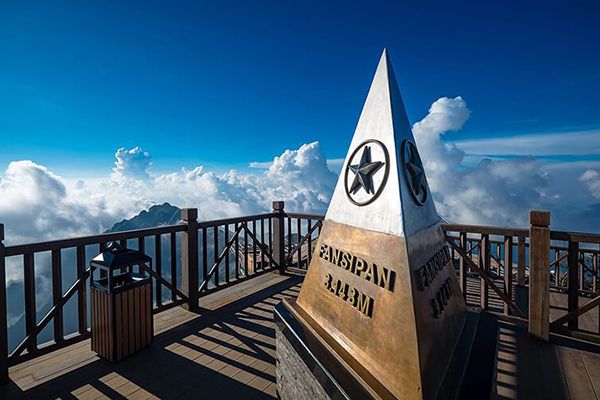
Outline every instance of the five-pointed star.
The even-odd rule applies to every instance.
[[[374,193],[373,176],[384,164],[383,162],[371,162],[371,150],[370,146],[365,146],[361,158],[360,163],[356,165],[350,165],[349,169],[356,174],[349,190],[352,194],[356,194],[361,187],[369,194]]]
[[[420,195],[423,188],[424,171],[418,155],[415,155],[411,147],[409,159],[406,162],[406,167],[407,167],[412,179],[412,189],[416,196]]]

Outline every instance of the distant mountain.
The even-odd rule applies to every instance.
[[[116,232],[125,231],[177,224],[181,219],[181,212],[179,208],[166,202],[160,205],[153,205],[148,211],[144,210],[130,219],[123,219],[122,221],[115,224],[106,232]]]

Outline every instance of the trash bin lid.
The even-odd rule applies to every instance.
[[[141,252],[136,250],[124,248],[115,242],[111,242],[107,247],[106,250],[94,257],[90,262],[91,266],[107,269],[113,269],[150,262],[152,262],[152,258]]]

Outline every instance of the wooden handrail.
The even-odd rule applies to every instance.
[[[557,240],[573,242],[582,242],[589,243],[600,244],[600,234],[574,232],[551,231],[550,238],[552,240]]]
[[[325,216],[316,214],[300,213],[294,213],[286,212],[285,215],[286,217],[300,219],[307,219],[324,220]]]
[[[447,233],[448,231],[455,232],[463,232],[493,235],[506,236],[510,235],[520,237],[528,237],[530,232],[526,229],[516,228],[512,228],[489,226],[472,225],[452,224],[443,224],[442,227]]]
[[[204,221],[198,222],[198,229],[218,227],[224,225],[229,225],[237,223],[245,222],[249,222],[278,216],[274,213],[266,213],[262,214],[259,214],[222,219],[216,220]]]
[[[140,238],[162,234],[166,234],[174,232],[183,232],[186,228],[185,224],[174,225],[126,231],[87,236],[43,242],[18,245],[6,246],[6,257],[32,253],[42,252],[68,248],[73,248],[79,246],[92,245],[126,239],[131,239]]]

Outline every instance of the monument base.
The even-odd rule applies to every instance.
[[[297,309],[293,301],[284,300],[274,307],[274,317],[276,329],[277,388],[279,397],[283,400],[350,399],[376,399],[389,397],[380,395],[367,383],[371,378],[361,376],[352,369],[344,359],[337,354],[302,315]],[[488,399],[496,397],[496,363],[498,332],[498,326],[495,319],[476,310],[470,310],[455,351],[438,394],[437,399]]]

